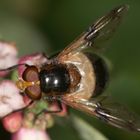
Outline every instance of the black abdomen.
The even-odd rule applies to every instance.
[[[96,78],[96,83],[94,91],[94,94],[92,95],[96,96],[100,95],[104,90],[108,82],[109,77],[109,73],[107,67],[107,66],[104,61],[101,57],[95,54],[87,53],[84,54],[88,57],[91,62],[92,63]]]

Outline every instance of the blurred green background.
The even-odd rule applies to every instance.
[[[15,42],[17,45],[20,55],[29,54],[35,52],[45,52],[49,55],[56,52],[61,49],[62,49],[72,41],[77,36],[99,17],[103,16],[105,14],[110,10],[115,7],[121,4],[129,4],[130,8],[116,34],[114,35],[110,46],[104,54],[112,63],[111,79],[110,83],[109,88],[113,97],[120,102],[126,104],[136,112],[140,115],[140,60],[140,40],[140,0],[107,0],[109,1],[101,0],[58,0],[0,0],[0,39],[8,41]],[[133,133],[121,130],[107,125],[83,113],[71,109],[70,111],[73,112],[94,126],[98,130],[105,135],[108,139],[115,140],[120,140],[124,139],[129,140],[140,140],[140,134]],[[78,140],[77,134],[73,132],[72,128],[67,125],[56,125],[48,131],[50,135],[53,140],[60,140],[64,139],[71,140]],[[0,133],[0,139],[5,139],[9,140],[9,134],[5,132],[3,128],[1,128]]]

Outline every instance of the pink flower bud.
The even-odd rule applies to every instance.
[[[58,113],[55,114],[62,117],[67,115],[67,106],[66,105],[62,103],[61,106],[62,104],[62,110]],[[57,103],[58,102],[55,102],[51,104],[49,108],[50,110],[54,110],[55,111],[60,110],[60,108]]]
[[[12,135],[12,140],[50,140],[49,136],[48,135],[45,131],[41,130],[43,131],[33,128],[21,128],[20,130]]]
[[[19,64],[24,64],[25,63],[29,65],[34,65],[39,67],[40,66],[47,61],[48,61],[46,57],[42,54],[40,53],[35,53],[37,54],[28,55],[23,57],[19,60]],[[25,69],[25,66],[20,66],[19,69],[19,76],[22,77],[22,74]]]
[[[67,115],[68,115],[68,109],[66,105],[62,103],[62,108],[63,108],[61,112],[59,113],[57,113],[57,115],[63,117]]]
[[[0,69],[5,69],[14,65],[17,64],[18,60],[17,55],[17,50],[14,43],[12,43],[2,42],[1,40],[0,45]],[[0,74],[1,78],[3,76],[5,76],[10,72],[6,71],[1,71]]]
[[[22,113],[20,112],[16,112],[14,113],[13,113],[9,115],[4,118],[3,118],[2,122],[5,129],[10,132],[13,133],[19,130],[22,124],[22,118],[23,120]]]

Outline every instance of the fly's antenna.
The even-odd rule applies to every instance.
[[[20,66],[25,66],[26,67],[30,65],[24,63],[22,64],[20,64],[14,65],[10,67],[4,69],[0,69],[0,72],[7,71],[13,71],[11,70],[15,69]]]

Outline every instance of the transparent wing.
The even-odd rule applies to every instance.
[[[64,49],[58,56],[58,58],[63,57],[63,56],[68,54],[74,52],[80,51],[90,47],[91,45],[93,49],[94,48],[97,47],[99,43],[105,40],[108,40],[112,35],[118,26],[121,21],[121,20],[123,16],[126,12],[128,9],[128,5],[122,5],[118,7],[117,7],[109,12],[108,14],[98,19],[94,24],[89,27],[87,31],[83,32],[79,37]]]
[[[98,98],[97,99],[93,98],[89,100],[81,99],[76,100],[72,99],[66,98],[63,99],[65,103],[74,108],[80,110],[89,114],[93,116],[95,116],[105,122],[116,127],[124,129],[131,131],[134,131],[139,132],[140,130],[140,117],[136,114],[133,112],[129,110],[125,106],[115,102],[110,98],[106,96]]]

